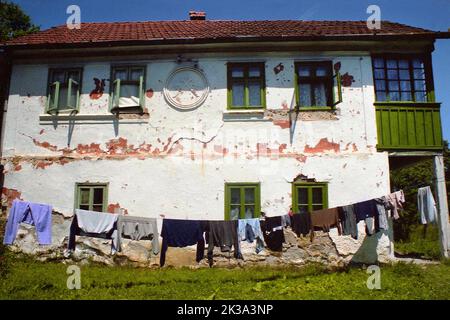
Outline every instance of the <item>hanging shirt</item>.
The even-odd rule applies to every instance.
[[[242,219],[238,221],[238,232],[239,240],[242,241],[246,240],[247,242],[252,243],[256,238],[256,254],[263,250],[264,246],[263,235],[260,225],[260,221],[257,217],[252,219]]]
[[[355,215],[356,217],[356,222],[358,222],[367,218],[375,217],[378,213],[375,200],[372,199],[354,204]]]
[[[418,204],[417,204],[420,215],[420,219],[422,224],[432,223],[436,222],[437,210],[435,201],[430,187],[428,185],[427,187],[419,188],[418,191],[418,197],[417,195]]]
[[[292,229],[296,234],[298,236],[302,235],[305,236],[310,233],[311,229],[311,217],[310,213],[297,213],[299,214],[294,214],[292,217]]]
[[[230,252],[232,247],[234,247],[234,257],[239,259],[243,259],[239,248],[238,225],[238,220],[232,220],[230,221],[209,221],[207,228],[208,253],[207,255],[210,266],[212,266],[213,262],[213,255],[214,247],[220,247],[222,252]]]
[[[291,215],[288,214],[286,215],[281,216],[282,222],[282,226],[286,228],[289,226],[291,226]]]
[[[283,244],[285,240],[282,224],[281,216],[277,216],[275,217],[266,217],[265,220],[261,220],[260,223],[261,229],[263,233],[265,243],[270,250],[275,251],[282,251]]]
[[[333,208],[329,209],[324,209],[311,212],[311,241],[314,237],[314,228],[319,228],[328,233],[331,227],[337,227],[339,235],[342,234],[341,230],[341,226],[339,220],[339,213],[338,208]]]
[[[14,200],[8,216],[3,244],[10,245],[15,241],[18,229],[20,223],[26,223],[35,226],[38,242],[42,245],[50,245],[52,242],[52,206],[44,204],[40,204],[17,200]]]
[[[403,209],[403,205],[405,202],[405,197],[402,189],[399,191],[395,192],[388,195],[386,197],[389,204],[392,216],[395,219],[399,219],[399,215],[398,211]]]
[[[143,239],[147,239],[152,240],[152,248],[153,254],[157,255],[159,252],[159,237],[157,227],[157,222],[155,218],[150,218],[120,215],[117,222],[118,236],[119,243],[118,246],[118,251],[121,251],[121,237],[126,238],[138,241]]]
[[[381,230],[388,230],[389,228],[387,213],[387,209],[391,208],[390,207],[387,197],[380,197],[382,198],[378,198],[374,199],[376,203],[377,211],[378,214],[375,217],[375,226],[376,232],[380,231]]]
[[[164,219],[162,225],[161,236],[163,239],[160,258],[160,267],[164,266],[166,253],[168,247],[184,247],[197,244],[197,248],[196,261],[198,262],[202,260],[204,256],[204,252],[205,244],[203,235],[205,227],[203,222],[198,220],[188,220],[168,219]]]
[[[358,232],[356,219],[354,207],[353,205],[348,205],[339,208],[340,220],[341,221],[342,233],[344,235],[350,235],[352,238],[357,239],[358,237]]]
[[[97,238],[110,239],[112,240],[111,245],[111,253],[115,254],[117,250],[118,244],[117,222],[119,215],[115,214],[76,209],[70,228],[68,247],[69,251],[74,251],[76,244],[76,236],[85,236]]]

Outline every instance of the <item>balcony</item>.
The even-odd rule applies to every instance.
[[[440,113],[440,103],[408,103],[402,102],[398,103],[386,102],[375,102],[377,127],[378,142],[377,149],[382,150],[439,150],[443,148],[442,131]]]

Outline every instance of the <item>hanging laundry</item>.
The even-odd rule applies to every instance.
[[[245,241],[252,243],[256,238],[256,253],[260,252],[264,249],[264,245],[263,234],[260,225],[260,221],[257,217],[253,219],[242,219],[238,221],[238,235],[240,241]]]
[[[206,223],[199,220],[188,220],[168,219],[164,219],[162,224],[161,237],[163,238],[160,259],[160,267],[164,266],[166,254],[168,247],[184,247],[197,244],[196,257],[196,261],[198,262],[202,260],[204,256],[205,243],[203,235],[205,230]]]
[[[282,225],[284,228],[288,228],[286,227],[291,226],[292,223],[291,219],[292,220],[290,215],[288,214],[284,215],[281,216],[282,221]]]
[[[374,199],[376,203],[377,211],[378,214],[375,217],[375,231],[378,232],[381,230],[388,230],[389,228],[388,220],[387,211],[390,207],[389,201],[388,201],[387,197],[384,196],[379,198]]]
[[[12,245],[17,235],[18,228],[20,223],[24,223],[35,226],[38,242],[42,245],[50,245],[52,242],[52,206],[44,204],[33,203],[19,200],[14,200],[8,216],[5,230],[5,234],[3,243],[7,245]]]
[[[265,242],[268,248],[273,251],[282,251],[283,244],[285,240],[282,224],[281,216],[274,217],[267,217],[263,220],[260,221],[261,230],[262,230]]]
[[[435,201],[430,187],[423,187],[418,189],[418,193],[417,198],[418,204],[417,204],[420,215],[420,219],[422,224],[434,223],[436,222],[437,210]]]
[[[310,213],[297,213],[299,214],[294,214],[292,217],[292,229],[296,234],[298,236],[302,235],[305,236],[309,234],[311,230],[311,217]]]
[[[399,215],[398,211],[403,209],[403,205],[405,202],[405,197],[403,191],[404,190],[400,190],[390,194],[386,196],[388,202],[390,207],[392,217],[396,220],[397,219],[399,219]]]
[[[341,235],[341,227],[339,219],[339,213],[338,208],[332,208],[330,209],[324,209],[311,212],[311,242],[314,238],[314,229],[319,228],[328,233],[331,227],[338,227],[338,234]]]
[[[345,235],[350,235],[352,238],[357,239],[358,237],[358,232],[355,212],[354,207],[353,205],[348,205],[339,208],[339,218],[341,222],[342,234]]]
[[[356,223],[364,219],[366,226],[366,234],[370,236],[376,232],[375,227],[375,217],[378,216],[378,211],[376,203],[377,202],[373,199],[365,201],[354,204],[355,213],[356,219]]]
[[[221,252],[231,252],[231,248],[234,247],[234,257],[238,259],[243,259],[240,252],[238,230],[238,220],[233,220],[229,221],[209,221],[207,226],[206,231],[208,246],[208,251],[207,256],[210,267],[213,265],[213,255],[214,247],[220,247]]]
[[[115,214],[91,211],[76,209],[70,228],[68,248],[69,252],[75,251],[76,241],[76,236],[83,236],[106,239],[112,240],[111,245],[111,254],[115,254],[117,251],[118,243],[117,222],[119,215]]]
[[[358,222],[362,220],[366,220],[368,218],[375,217],[378,213],[375,200],[373,199],[365,201],[354,204],[354,209],[356,218],[356,222]]]
[[[118,219],[117,225],[118,235],[118,251],[121,251],[121,239],[126,238],[137,241],[147,239],[152,241],[152,251],[156,256],[159,252],[159,236],[157,227],[157,223],[155,218],[150,218],[120,215]]]

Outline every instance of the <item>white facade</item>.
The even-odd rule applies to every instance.
[[[17,196],[28,201],[52,204],[55,210],[70,217],[74,209],[76,183],[93,182],[108,183],[108,209],[124,208],[130,215],[187,219],[224,219],[224,188],[226,182],[261,182],[261,208],[268,216],[285,215],[292,204],[292,183],[297,176],[328,183],[328,206],[332,207],[349,204],[385,195],[390,192],[388,153],[376,151],[377,138],[371,58],[369,53],[344,54],[292,55],[267,53],[256,58],[234,56],[195,57],[209,84],[210,91],[204,103],[194,110],[188,111],[176,109],[167,103],[163,93],[166,80],[179,65],[174,59],[168,59],[79,62],[69,60],[53,64],[17,63],[13,65],[9,100],[4,124],[3,161],[5,165],[5,178],[3,197],[6,202]],[[301,112],[290,127],[288,111],[294,104],[294,62],[304,60],[330,60],[341,63],[341,73],[353,76],[354,82],[342,88],[343,100],[333,112]],[[93,78],[109,79],[111,65],[121,62],[147,66],[145,89],[150,91],[144,103],[149,116],[130,116],[118,120],[108,112],[109,84],[107,80],[104,95],[98,99],[91,99],[89,92],[95,88]],[[265,61],[266,95],[266,112],[239,113],[227,111],[227,62]],[[71,117],[52,117],[44,113],[46,100],[48,69],[52,67],[76,67],[83,67],[82,90],[79,115]],[[362,249],[360,260],[373,261],[377,254],[387,257],[393,255],[392,246],[387,234],[374,236],[363,244],[364,231],[357,242],[347,236],[338,237],[335,229],[330,234],[338,249],[344,253],[353,253]],[[273,69],[281,63],[284,68],[278,73]]]

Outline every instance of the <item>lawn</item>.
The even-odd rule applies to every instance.
[[[61,263],[37,262],[27,258],[11,257],[9,253],[0,284],[0,299],[450,299],[450,265],[448,261],[435,265],[422,266],[407,264],[381,266],[381,290],[369,290],[365,284],[369,275],[363,267],[354,267],[331,271],[319,266],[313,265],[301,268],[279,268],[257,267],[238,269],[203,268],[199,269],[147,269],[128,267],[109,267],[97,265],[81,266],[81,290],[69,290],[66,285],[67,277],[67,265]]]

